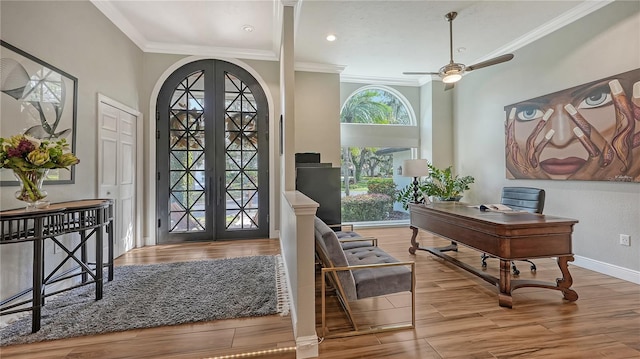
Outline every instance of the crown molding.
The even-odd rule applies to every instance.
[[[438,77],[437,80],[432,77],[434,76],[428,75],[426,76],[420,76],[422,77],[418,78],[418,82],[419,86],[421,86],[425,85],[434,81],[437,81],[442,82],[441,78]]]
[[[271,61],[278,61],[278,56],[273,51],[269,50],[244,49],[221,47],[187,45],[171,44],[155,42],[149,42],[141,49],[147,53],[180,54],[198,56],[207,56],[231,58]]]
[[[302,62],[295,62],[294,69],[295,67],[295,71],[320,72],[323,73],[341,73],[345,68],[345,66],[340,65],[324,64],[320,63]]]
[[[422,78],[400,78],[386,77],[366,76],[343,74],[341,74],[340,79],[341,82],[372,84],[404,86],[419,87],[431,81],[430,76],[423,76],[430,78],[426,81],[424,83]]]
[[[486,55],[472,62],[473,64],[485,61],[497,56],[515,51],[563,27],[568,25],[593,12],[613,2],[615,0],[599,0],[597,1],[586,1],[544,24],[509,43]]]
[[[89,1],[100,11],[137,46],[144,51],[145,44],[147,43],[147,39],[124,17],[122,15],[109,1],[91,0]]]

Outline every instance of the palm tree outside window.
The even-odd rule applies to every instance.
[[[404,159],[411,158],[416,151],[416,146],[409,148],[404,140],[389,141],[390,136],[385,135],[391,130],[396,132],[409,131],[414,134],[418,133],[414,112],[405,97],[394,89],[384,86],[366,86],[357,90],[348,97],[341,110],[341,118],[343,137],[341,157],[342,167],[342,219],[344,223],[372,223],[398,221],[405,223],[408,219],[408,215],[398,203],[394,203],[393,197],[396,190],[405,186],[407,179],[398,175],[398,168]]]

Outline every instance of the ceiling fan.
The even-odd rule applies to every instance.
[[[465,73],[474,70],[498,64],[511,60],[515,56],[512,54],[506,54],[475,64],[466,67],[464,64],[454,62],[453,57],[453,47],[452,24],[457,15],[457,12],[450,12],[445,15],[445,19],[449,22],[450,42],[450,62],[446,65],[440,68],[438,72],[402,72],[406,75],[439,75],[445,84],[445,90],[448,90],[454,87],[454,83],[460,80]]]

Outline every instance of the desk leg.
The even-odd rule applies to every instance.
[[[575,257],[571,256],[565,256],[561,257],[558,257],[557,262],[563,276],[563,278],[557,278],[556,283],[559,290],[563,292],[564,299],[571,301],[576,301],[578,298],[578,293],[571,289],[570,288],[573,282],[572,278],[569,272],[568,265],[568,261],[573,261]]]
[[[411,254],[415,254],[417,249],[419,248],[419,244],[416,240],[416,238],[418,234],[418,228],[413,226],[410,226],[410,228],[413,232],[411,239],[411,246],[409,249],[409,253]]]
[[[450,245],[443,247],[439,247],[419,248],[419,242],[415,241],[418,234],[418,227],[410,226],[413,232],[411,239],[411,246],[409,249],[409,254],[415,254],[418,249],[427,251],[439,256],[442,252],[453,251],[457,252],[458,250],[457,242],[451,241]],[[441,253],[437,255],[435,252]]]
[[[499,300],[499,305],[502,307],[512,308],[513,304],[513,299],[511,295],[512,288],[511,287],[511,281],[510,270],[511,260],[506,260],[500,259],[500,269],[499,292],[498,296]]]
[[[500,306],[509,306],[510,300],[511,300],[510,293],[515,290],[522,287],[533,287],[557,290],[561,291],[565,299],[569,301],[576,301],[578,298],[578,294],[570,288],[573,281],[568,269],[568,261],[573,261],[574,259],[572,255],[559,257],[558,256],[557,263],[563,276],[562,278],[557,278],[554,286],[552,283],[532,280],[518,280],[510,281],[509,272],[509,261],[501,262],[500,294]],[[503,277],[507,277],[506,278],[503,285]]]

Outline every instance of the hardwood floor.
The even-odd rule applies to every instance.
[[[358,230],[362,235],[378,237],[380,246],[399,260],[415,260],[417,273],[416,296],[416,329],[337,339],[326,339],[319,346],[320,358],[528,358],[640,358],[640,286],[571,265],[570,270],[574,280],[573,287],[581,297],[575,302],[564,301],[560,292],[535,288],[522,288],[514,292],[514,309],[498,307],[497,289],[480,279],[421,250],[415,256],[408,254],[410,230],[406,228]],[[295,358],[295,353],[288,349],[295,346],[290,317],[275,316],[229,320],[139,330],[0,348],[0,358],[211,358],[264,350],[282,351],[252,356],[262,358]],[[116,265],[166,262],[280,253],[278,240],[252,240],[227,242],[156,246],[133,250],[117,259]],[[410,317],[410,297],[404,293],[359,302],[354,305],[359,325],[378,324],[403,321]],[[560,274],[553,259],[534,260],[539,269],[533,275],[526,264],[518,261],[521,277],[552,281]],[[328,317],[332,328],[346,328],[346,318],[333,297],[329,299]],[[473,265],[480,266],[480,253],[462,247],[455,257]],[[446,242],[422,231],[418,239],[422,245],[442,245]],[[489,260],[487,272],[496,275],[498,271],[498,260]],[[319,319],[319,294],[316,301]]]
[[[577,302],[564,301],[559,291],[535,288],[522,288],[513,292],[514,308],[510,309],[498,307],[497,289],[483,280],[424,251],[418,251],[415,256],[408,254],[410,229],[396,229],[358,230],[362,235],[379,237],[379,246],[400,261],[415,260],[417,273],[416,294],[416,330],[398,331],[366,336],[326,340],[320,346],[320,358],[515,358],[640,358],[640,286],[569,264],[574,283],[572,287],[580,296]],[[410,299],[408,295],[393,295],[354,306],[364,322],[389,323],[408,320],[410,313]],[[517,261],[521,279],[534,279],[554,282],[560,273],[554,259],[534,260],[538,268],[535,274],[530,273],[527,263]],[[450,254],[467,263],[480,267],[480,252],[461,247],[460,252]],[[421,231],[417,240],[424,246],[443,246],[449,242]],[[335,304],[330,314],[335,326],[346,325],[346,319]],[[487,273],[498,276],[498,260],[488,260]]]
[[[273,354],[263,354],[253,357],[270,358],[295,358],[295,345],[290,316],[283,317],[274,315],[264,317],[226,320],[153,328],[37,343],[4,347],[0,348],[0,359],[10,359],[97,358],[101,359],[130,358],[207,358],[222,357],[235,354],[271,350]],[[274,255],[280,252],[279,241],[275,239],[217,242],[205,242],[174,245],[162,245],[137,249],[128,252],[116,259],[115,265],[146,264],[259,255]]]

